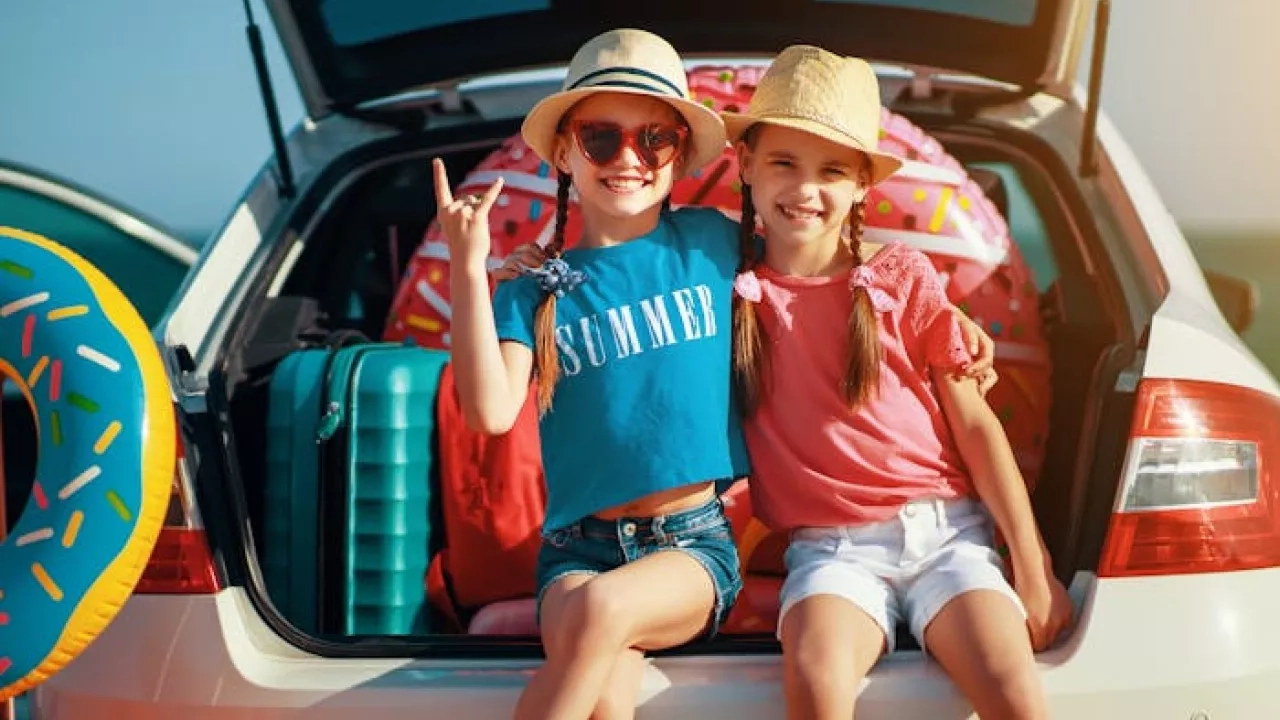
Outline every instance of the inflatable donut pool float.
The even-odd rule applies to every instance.
[[[901,242],[924,252],[933,261],[951,300],[985,330],[996,342],[995,365],[1001,380],[986,396],[1006,431],[1026,482],[1033,487],[1042,465],[1051,401],[1049,351],[1042,330],[1035,281],[998,209],[960,163],[945,151],[939,142],[905,118],[885,110],[878,147],[908,160],[903,169],[871,191],[867,201],[864,239],[874,243]],[[454,193],[483,192],[499,175],[505,179],[505,189],[491,212],[492,266],[496,266],[519,245],[550,240],[555,212],[556,177],[517,134],[504,142],[463,179]],[[411,339],[427,348],[449,348],[448,248],[438,224],[432,222],[396,293],[384,335],[387,340]],[[728,147],[721,158],[676,182],[671,196],[672,206],[694,205],[715,207],[735,220],[740,218],[741,193],[735,152]],[[781,574],[785,536],[771,535],[752,517],[749,497],[740,481],[725,497],[747,568],[755,573]],[[693,68],[688,77],[690,92],[699,101],[716,110],[744,110],[765,67],[714,67]],[[566,236],[570,247],[580,228],[579,212],[571,199]]]
[[[160,531],[171,490],[175,460],[175,419],[166,373],[148,327],[118,288],[84,259],[46,238],[0,226],[0,373],[19,387],[31,407],[39,438],[36,475],[30,498],[18,522],[0,546],[0,702],[40,684],[79,654],[110,622],[135,587]],[[5,452],[30,451],[9,446]]]

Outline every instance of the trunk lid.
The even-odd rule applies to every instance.
[[[392,0],[267,0],[310,117],[315,119],[406,90],[444,84],[491,73],[567,63],[576,49],[588,38],[614,27],[639,27],[666,37],[688,60],[701,55],[772,55],[789,44],[804,42],[875,61],[978,75],[1026,89],[1037,89],[1062,96],[1071,92],[1090,14],[1098,0],[965,0],[711,0],[699,3],[677,0],[607,3],[596,0],[471,0],[465,3],[403,2]]]

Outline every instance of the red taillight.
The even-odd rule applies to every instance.
[[[1208,382],[1158,379],[1142,381],[1139,387],[1128,455],[1098,572],[1101,578],[1230,571],[1280,566],[1280,484],[1270,472],[1280,465],[1280,399],[1251,389]]]
[[[139,594],[211,594],[220,590],[211,554],[203,528],[193,527],[183,489],[182,475],[184,471],[181,440],[179,439],[176,471],[165,523],[135,591]]]
[[[203,531],[176,527],[164,527],[160,532],[158,541],[135,591],[139,594],[211,594],[219,589],[211,557]]]

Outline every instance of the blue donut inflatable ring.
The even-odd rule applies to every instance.
[[[38,437],[36,480],[20,520],[0,546],[0,702],[40,684],[74,658],[110,623],[138,582],[159,533],[171,493],[176,454],[174,410],[165,368],[148,327],[116,285],[83,258],[44,237],[0,226],[0,372],[22,390],[32,410]],[[6,452],[31,451],[8,446]]]

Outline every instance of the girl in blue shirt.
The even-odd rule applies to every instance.
[[[491,249],[488,213],[501,191],[501,180],[480,197],[452,198],[442,163],[435,163],[438,214],[451,250],[452,352],[460,403],[470,426],[495,435],[510,430],[536,372],[548,504],[538,571],[539,620],[546,660],[517,703],[516,718],[631,717],[647,651],[672,647],[715,632],[731,608],[741,587],[736,549],[714,482],[747,474],[742,432],[730,401],[731,287],[737,264],[735,224],[714,210],[667,211],[663,206],[676,177],[720,156],[726,144],[723,123],[714,112],[689,100],[683,63],[669,43],[645,31],[615,30],[588,41],[572,59],[562,90],[537,104],[521,128],[525,140],[560,176],[555,235],[545,250],[550,261],[499,287],[491,303],[485,265]],[[584,228],[573,249],[562,252],[570,188],[577,192]]]

